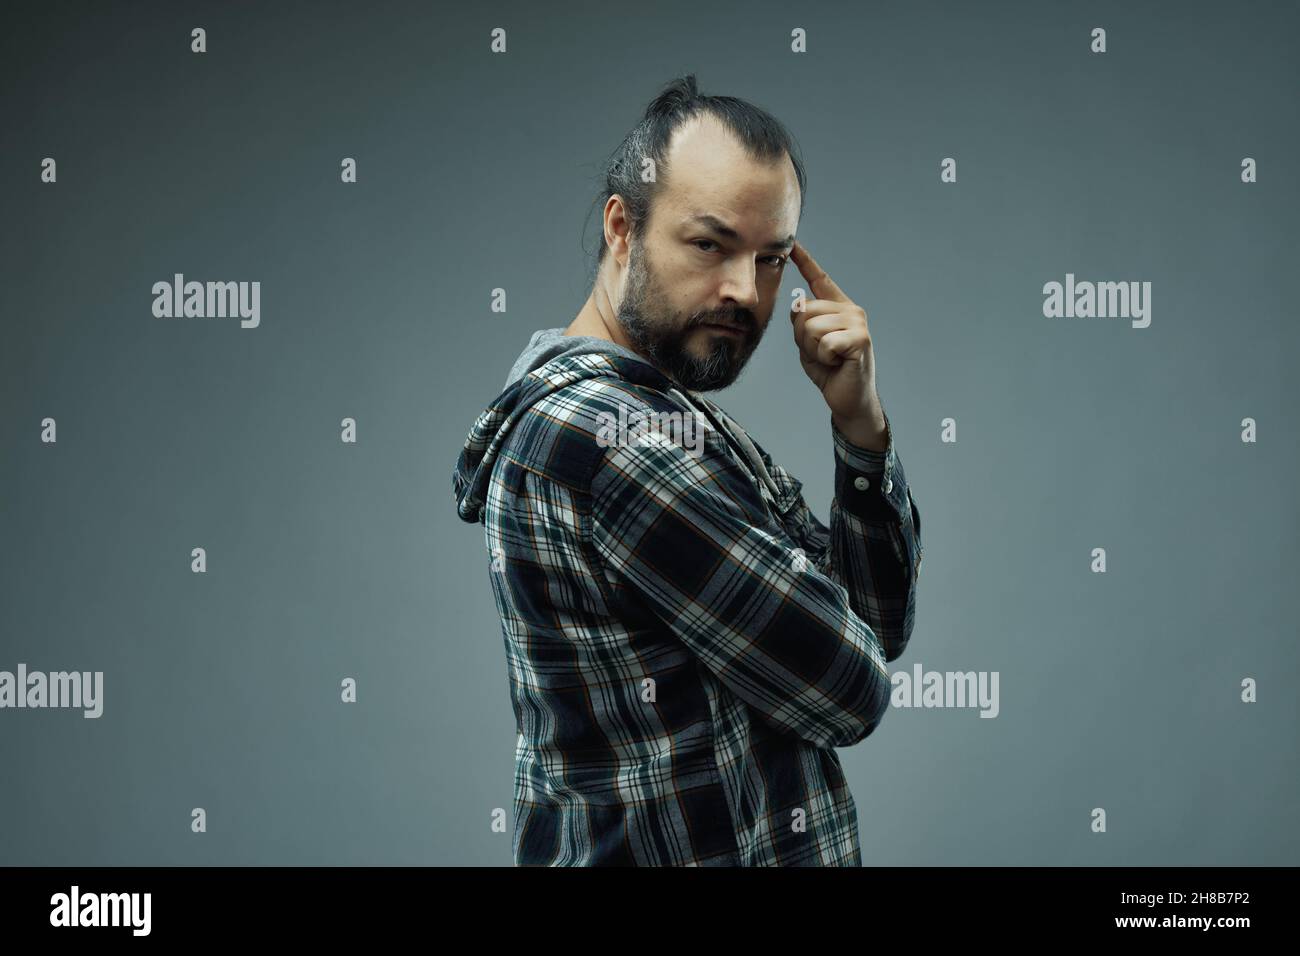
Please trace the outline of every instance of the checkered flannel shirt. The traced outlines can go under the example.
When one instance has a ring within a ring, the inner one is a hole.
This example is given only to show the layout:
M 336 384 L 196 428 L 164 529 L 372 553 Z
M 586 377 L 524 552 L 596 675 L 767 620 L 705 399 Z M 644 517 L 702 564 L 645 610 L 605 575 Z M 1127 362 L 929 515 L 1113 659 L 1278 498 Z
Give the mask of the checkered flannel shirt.
M 478 417 L 453 476 L 462 519 L 484 523 L 492 586 L 501 620 L 517 729 L 513 853 L 516 865 L 862 865 L 855 805 L 834 749 L 858 743 L 875 730 L 888 708 L 891 684 L 886 664 L 903 653 L 912 629 L 921 556 L 920 519 L 888 426 L 888 448 L 883 453 L 855 447 L 831 425 L 835 481 L 828 528 L 805 505 L 800 481 L 776 463 L 721 408 L 696 393 L 685 396 L 647 363 L 599 354 L 556 359 L 529 375 Z M 618 416 L 620 408 L 648 413 L 702 411 L 709 423 L 701 455 L 673 443 L 600 441 L 598 412 Z M 475 462 L 491 469 L 477 497 L 471 487 Z

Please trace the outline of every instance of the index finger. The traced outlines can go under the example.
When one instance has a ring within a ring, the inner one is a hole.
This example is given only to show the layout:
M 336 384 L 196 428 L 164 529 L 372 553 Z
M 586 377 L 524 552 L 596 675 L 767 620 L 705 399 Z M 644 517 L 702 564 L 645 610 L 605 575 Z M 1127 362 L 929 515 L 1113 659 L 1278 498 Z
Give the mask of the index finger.
M 795 263 L 801 274 L 809 284 L 815 297 L 846 302 L 851 301 L 848 297 L 810 255 L 805 247 L 796 241 L 792 247 L 790 258 Z

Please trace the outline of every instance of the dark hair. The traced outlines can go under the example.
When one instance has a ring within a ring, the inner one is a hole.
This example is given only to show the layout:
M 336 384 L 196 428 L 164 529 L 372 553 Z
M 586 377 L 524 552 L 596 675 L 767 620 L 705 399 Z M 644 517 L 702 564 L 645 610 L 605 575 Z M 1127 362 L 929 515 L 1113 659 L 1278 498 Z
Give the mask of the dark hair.
M 775 161 L 788 154 L 794 168 L 800 190 L 800 216 L 803 212 L 806 178 L 797 143 L 781 122 L 767 112 L 746 101 L 731 96 L 710 96 L 699 93 L 694 74 L 686 74 L 670 82 L 648 106 L 642 119 L 610 156 L 605 167 L 604 180 L 593 207 L 600 212 L 610 196 L 616 193 L 625 201 L 631 234 L 639 233 L 648 221 L 652 201 L 664 184 L 665 154 L 675 132 L 690 118 L 706 114 L 716 117 L 738 138 L 748 154 L 756 159 Z M 655 182 L 642 182 L 642 159 L 654 159 Z M 602 265 L 607 247 L 601 230 L 593 269 Z

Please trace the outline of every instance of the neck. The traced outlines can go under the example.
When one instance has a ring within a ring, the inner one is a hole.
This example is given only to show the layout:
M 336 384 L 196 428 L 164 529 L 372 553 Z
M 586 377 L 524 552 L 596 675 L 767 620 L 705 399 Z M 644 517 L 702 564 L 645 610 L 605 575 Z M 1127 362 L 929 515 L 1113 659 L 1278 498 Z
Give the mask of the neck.
M 568 336 L 587 335 L 612 341 L 621 346 L 637 351 L 628 338 L 617 319 L 617 311 L 610 299 L 603 273 L 597 279 L 587 300 L 573 321 L 565 330 L 564 334 Z

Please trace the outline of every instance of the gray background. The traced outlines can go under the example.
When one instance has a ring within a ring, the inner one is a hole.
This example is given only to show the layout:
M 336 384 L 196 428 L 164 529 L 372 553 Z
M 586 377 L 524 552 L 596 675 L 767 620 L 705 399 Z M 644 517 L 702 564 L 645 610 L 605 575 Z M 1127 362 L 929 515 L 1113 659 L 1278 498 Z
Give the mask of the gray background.
M 866 864 L 1293 864 L 1298 863 L 1296 407 L 1297 15 L 1295 4 L 659 3 L 639 5 L 217 4 L 7 5 L 0 155 L 0 403 L 0 669 L 105 671 L 104 717 L 63 710 L 0 710 L 0 864 L 510 864 L 510 834 L 490 832 L 492 808 L 510 808 L 515 729 L 481 529 L 456 519 L 449 475 L 467 429 L 535 328 L 567 325 L 582 304 L 598 220 L 586 220 L 601 162 L 673 74 L 695 70 L 704 92 L 739 95 L 773 111 L 799 138 L 811 179 L 799 239 L 871 317 L 881 393 L 922 518 L 925 552 L 912 645 L 894 668 L 999 671 L 1001 712 L 896 709 L 863 744 L 840 751 L 857 802 Z M 780 313 L 739 383 L 716 397 L 804 484 L 810 505 L 827 517 L 833 458 L 826 407 L 801 371 Z M 192 279 L 262 281 L 262 323 L 152 317 L 152 284 L 179 271 Z M 1042 317 L 1042 283 L 1078 279 L 1152 281 L 1152 323 Z M 339 183 L 341 157 L 359 160 L 359 183 Z M 1089 52 L 1091 27 L 1107 27 L 1109 53 Z M 494 26 L 508 29 L 508 54 L 487 52 Z M 359 680 L 358 704 L 338 701 L 343 676 Z M 1240 183 L 1241 157 L 1257 158 L 1260 182 Z M 808 30 L 810 53 L 788 52 L 794 26 Z M 1107 548 L 1109 573 L 1089 573 L 1090 550 Z M 357 445 L 339 443 L 343 416 L 359 421 Z M 208 53 L 189 52 L 191 27 L 208 29 Z M 1244 676 L 1259 680 L 1258 704 L 1238 701 Z M 58 419 L 58 444 L 39 442 L 42 417 Z M 44 156 L 58 159 L 58 184 L 38 181 Z M 958 184 L 939 183 L 944 156 L 958 159 Z M 940 443 L 940 420 L 956 417 L 959 442 Z M 1259 421 L 1258 444 L 1239 441 L 1244 416 Z M 189 571 L 194 546 L 208 549 L 208 573 Z M 496 286 L 508 289 L 508 314 L 488 310 Z M 1107 808 L 1108 833 L 1089 831 L 1094 806 Z M 189 831 L 195 806 L 208 810 L 208 833 Z

